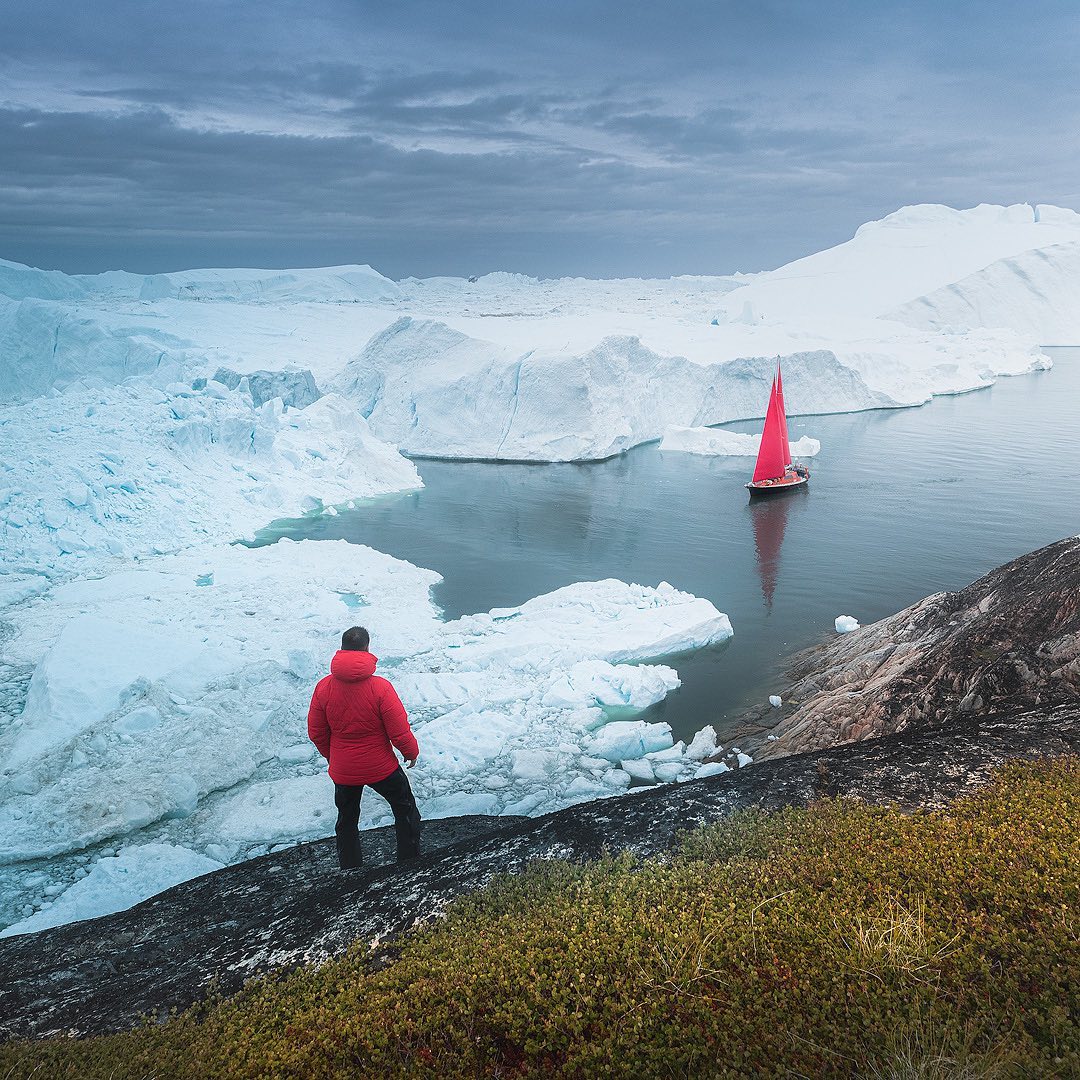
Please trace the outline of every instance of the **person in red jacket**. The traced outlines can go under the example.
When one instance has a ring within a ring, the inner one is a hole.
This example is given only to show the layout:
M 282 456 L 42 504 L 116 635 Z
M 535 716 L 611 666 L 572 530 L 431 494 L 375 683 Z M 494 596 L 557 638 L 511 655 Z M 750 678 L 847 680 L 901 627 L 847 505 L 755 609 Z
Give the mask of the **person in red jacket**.
M 341 648 L 332 659 L 330 673 L 315 686 L 308 714 L 308 736 L 328 763 L 328 772 L 335 785 L 335 804 L 337 808 L 336 841 L 340 868 L 353 869 L 363 865 L 358 827 L 363 789 L 368 785 L 389 802 L 395 818 L 398 863 L 419 855 L 420 819 L 409 781 L 394 753 L 395 746 L 412 769 L 420 752 L 399 697 L 389 681 L 374 674 L 378 659 L 368 651 L 370 636 L 364 627 L 352 627 L 343 634 Z

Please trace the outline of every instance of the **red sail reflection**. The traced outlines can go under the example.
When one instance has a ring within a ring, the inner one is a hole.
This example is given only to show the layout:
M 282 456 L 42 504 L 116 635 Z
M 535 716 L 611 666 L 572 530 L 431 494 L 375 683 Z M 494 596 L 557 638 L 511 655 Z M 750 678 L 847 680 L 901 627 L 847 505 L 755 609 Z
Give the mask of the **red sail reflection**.
M 766 607 L 771 609 L 779 572 L 781 552 L 788 515 L 792 500 L 789 496 L 765 500 L 753 500 L 748 505 L 753 527 L 757 566 Z

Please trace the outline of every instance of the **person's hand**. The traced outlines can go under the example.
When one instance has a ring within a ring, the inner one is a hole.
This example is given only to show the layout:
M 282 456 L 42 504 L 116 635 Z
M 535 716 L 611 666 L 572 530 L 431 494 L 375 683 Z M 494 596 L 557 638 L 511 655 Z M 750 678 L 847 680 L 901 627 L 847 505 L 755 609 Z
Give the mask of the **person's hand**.
M 417 759 L 415 757 L 411 759 L 406 759 L 406 768 L 412 769 L 416 765 Z

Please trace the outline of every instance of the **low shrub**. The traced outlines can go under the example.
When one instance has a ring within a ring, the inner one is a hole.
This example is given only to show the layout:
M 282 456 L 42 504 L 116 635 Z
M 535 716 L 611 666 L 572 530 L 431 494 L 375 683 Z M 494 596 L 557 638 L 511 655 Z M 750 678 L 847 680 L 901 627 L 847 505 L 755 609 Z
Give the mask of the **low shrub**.
M 1007 767 L 991 784 L 944 812 L 907 814 L 840 799 L 774 813 L 748 812 L 688 834 L 671 857 L 640 862 L 622 855 L 586 865 L 544 862 L 455 902 L 444 918 L 404 938 L 394 959 L 376 971 L 363 948 L 314 969 L 255 981 L 235 997 L 209 1002 L 168 1022 L 109 1037 L 0 1046 L 0 1077 L 150 1077 L 631 1076 L 942 1078 L 1080 1076 L 1080 939 L 1080 759 L 1067 757 Z

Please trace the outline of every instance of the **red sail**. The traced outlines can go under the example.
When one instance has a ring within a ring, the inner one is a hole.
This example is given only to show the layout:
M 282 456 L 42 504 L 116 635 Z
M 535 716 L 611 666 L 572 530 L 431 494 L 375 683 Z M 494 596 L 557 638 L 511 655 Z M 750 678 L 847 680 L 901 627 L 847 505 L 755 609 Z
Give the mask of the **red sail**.
M 777 362 L 776 393 L 783 435 L 783 444 L 785 459 L 785 465 L 791 465 L 792 461 L 786 416 L 786 411 L 784 399 L 779 357 Z
M 779 404 L 774 379 L 753 479 L 754 483 L 766 479 L 776 479 L 784 476 L 787 456 L 785 452 L 786 443 L 784 436 L 782 413 Z

